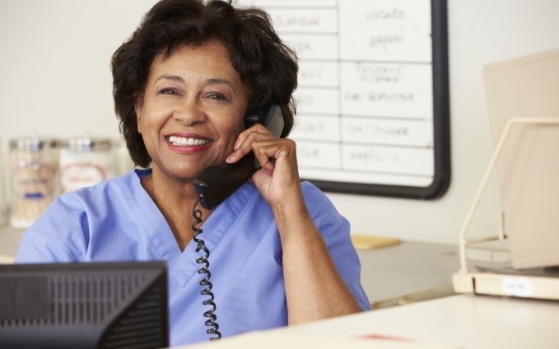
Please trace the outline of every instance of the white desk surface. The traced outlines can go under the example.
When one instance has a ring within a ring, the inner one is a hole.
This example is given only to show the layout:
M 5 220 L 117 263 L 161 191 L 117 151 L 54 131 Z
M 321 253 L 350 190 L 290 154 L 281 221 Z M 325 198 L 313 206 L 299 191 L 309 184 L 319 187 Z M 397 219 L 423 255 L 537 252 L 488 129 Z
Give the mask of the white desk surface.
M 258 338 L 262 347 L 266 347 L 267 338 L 273 341 L 283 338 L 285 343 L 291 341 L 290 349 L 309 348 L 296 343 L 300 337 L 317 339 L 317 343 L 327 343 L 328 337 L 335 343 L 345 340 L 346 348 L 361 348 L 361 343 L 348 342 L 369 335 L 379 335 L 406 339 L 400 348 L 407 348 L 406 343 L 417 344 L 417 348 L 432 348 L 427 344 L 434 344 L 433 348 L 438 348 L 440 344 L 445 348 L 480 349 L 559 349 L 559 332 L 556 325 L 559 312 L 559 302 L 468 295 L 462 294 L 412 304 L 404 306 L 387 308 L 349 316 L 326 320 L 259 333 Z M 232 349 L 241 348 L 246 349 L 251 348 L 233 342 L 231 346 L 225 345 L 220 347 Z M 392 346 L 370 342 L 369 348 L 392 348 Z M 222 344 L 228 344 L 226 338 Z M 207 348 L 203 343 L 200 347 Z
M 559 302 L 471 295 L 463 294 L 421 302 L 399 307 L 376 310 L 366 313 L 318 322 L 284 329 L 296 334 L 331 336 L 349 338 L 369 334 L 381 334 L 408 338 L 424 342 L 429 342 L 455 344 L 464 349 L 546 349 L 559 349 L 559 331 L 556 326 L 559 313 Z

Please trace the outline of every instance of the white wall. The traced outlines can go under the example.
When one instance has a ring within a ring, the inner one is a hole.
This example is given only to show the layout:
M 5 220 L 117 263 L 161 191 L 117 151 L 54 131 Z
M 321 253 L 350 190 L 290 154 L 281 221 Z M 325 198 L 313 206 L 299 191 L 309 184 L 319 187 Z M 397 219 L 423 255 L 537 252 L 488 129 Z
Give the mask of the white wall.
M 133 31 L 146 11 L 156 0 L 0 0 L 0 147 L 4 163 L 7 155 L 8 139 L 37 133 L 43 136 L 71 137 L 87 132 L 95 136 L 118 137 L 118 126 L 113 110 L 111 91 L 110 59 L 113 52 Z M 392 236 L 407 239 L 457 244 L 460 227 L 491 155 L 491 142 L 486 113 L 482 69 L 484 64 L 548 50 L 559 48 L 559 0 L 447 0 L 449 11 L 452 169 L 453 173 L 450 189 L 444 197 L 431 201 L 336 194 L 328 194 L 342 213 L 349 218 L 356 233 Z M 490 188 L 472 230 L 490 232 L 497 229 L 498 196 L 495 188 Z

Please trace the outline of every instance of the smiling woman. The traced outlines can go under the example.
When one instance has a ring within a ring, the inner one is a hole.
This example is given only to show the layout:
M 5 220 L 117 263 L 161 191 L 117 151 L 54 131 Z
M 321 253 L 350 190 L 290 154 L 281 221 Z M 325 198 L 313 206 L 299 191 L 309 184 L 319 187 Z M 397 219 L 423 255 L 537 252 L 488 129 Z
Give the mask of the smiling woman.
M 224 1 L 162 0 L 149 11 L 136 31 L 114 54 L 112 61 L 114 101 L 122 132 L 133 161 L 140 167 L 122 176 L 60 196 L 24 235 L 15 262 L 74 262 L 156 260 L 166 261 L 169 267 L 170 345 L 178 345 L 358 312 L 371 307 L 360 283 L 360 263 L 350 239 L 349 224 L 322 192 L 310 183 L 300 183 L 294 142 L 286 137 L 292 129 L 295 109 L 293 93 L 297 85 L 297 63 L 295 55 L 277 36 L 266 13 L 258 8 L 236 8 Z M 199 199 L 194 184 L 196 177 L 217 165 L 238 164 L 251 152 L 261 168 L 216 208 L 196 210 L 194 216 L 189 214 Z M 284 127 L 279 137 L 261 124 L 246 124 L 245 115 L 264 115 L 279 105 Z M 204 245 L 194 234 L 200 234 L 199 223 L 203 229 Z M 208 284 L 210 261 L 212 286 Z
M 155 59 L 149 74 L 144 92 L 139 95 L 135 104 L 138 128 L 150 157 L 154 175 L 148 178 L 165 181 L 169 180 L 158 176 L 176 176 L 190 182 L 204 169 L 210 166 L 223 163 L 232 150 L 234 142 L 243 128 L 243 117 L 248 101 L 247 87 L 242 83 L 238 73 L 232 68 L 225 46 L 218 41 L 212 41 L 197 47 L 185 46 L 177 50 L 167 58 L 161 55 Z M 187 189 L 193 189 L 190 184 Z M 149 193 L 153 196 L 158 193 Z

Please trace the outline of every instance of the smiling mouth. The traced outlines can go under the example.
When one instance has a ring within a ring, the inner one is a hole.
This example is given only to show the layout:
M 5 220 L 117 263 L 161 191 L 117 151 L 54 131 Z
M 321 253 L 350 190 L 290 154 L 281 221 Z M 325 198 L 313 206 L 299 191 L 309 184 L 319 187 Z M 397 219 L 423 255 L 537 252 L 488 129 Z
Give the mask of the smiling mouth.
M 190 138 L 174 136 L 171 136 L 167 137 L 168 141 L 173 145 L 186 146 L 199 146 L 207 144 L 212 142 L 212 141 L 208 139 Z

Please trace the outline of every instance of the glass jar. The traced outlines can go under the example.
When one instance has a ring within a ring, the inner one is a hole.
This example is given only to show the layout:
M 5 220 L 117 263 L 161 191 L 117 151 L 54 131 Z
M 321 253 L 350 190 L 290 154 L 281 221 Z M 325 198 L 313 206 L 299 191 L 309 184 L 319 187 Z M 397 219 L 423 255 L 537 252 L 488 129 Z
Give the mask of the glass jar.
M 12 195 L 11 196 L 10 225 L 16 228 L 28 228 L 43 212 L 58 193 L 57 181 L 58 165 L 58 144 L 56 140 L 33 137 L 10 140 L 10 170 Z
M 113 144 L 114 150 L 114 166 L 116 173 L 114 174 L 118 176 L 124 174 L 130 171 L 135 167 L 130 155 L 124 139 L 117 139 L 119 140 L 114 140 Z
M 110 139 L 97 139 L 86 137 L 77 137 L 66 140 L 62 143 L 60 151 L 60 182 L 62 192 L 67 192 L 96 184 L 108 178 L 113 177 L 115 173 L 112 152 L 112 143 Z

